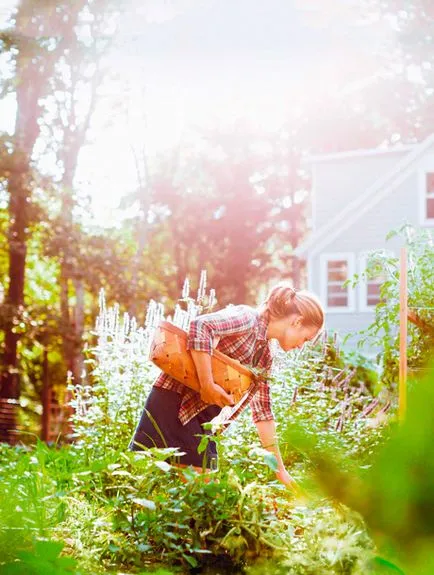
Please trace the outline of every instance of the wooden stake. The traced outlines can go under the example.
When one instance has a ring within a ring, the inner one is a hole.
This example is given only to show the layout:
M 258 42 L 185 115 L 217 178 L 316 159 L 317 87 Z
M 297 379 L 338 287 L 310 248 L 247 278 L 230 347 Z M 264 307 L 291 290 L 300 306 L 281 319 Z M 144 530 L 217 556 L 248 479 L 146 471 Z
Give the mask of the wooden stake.
M 407 270 L 407 249 L 403 247 L 400 254 L 400 345 L 399 368 L 399 416 L 400 422 L 404 422 L 407 406 L 407 344 L 408 322 L 408 293 Z

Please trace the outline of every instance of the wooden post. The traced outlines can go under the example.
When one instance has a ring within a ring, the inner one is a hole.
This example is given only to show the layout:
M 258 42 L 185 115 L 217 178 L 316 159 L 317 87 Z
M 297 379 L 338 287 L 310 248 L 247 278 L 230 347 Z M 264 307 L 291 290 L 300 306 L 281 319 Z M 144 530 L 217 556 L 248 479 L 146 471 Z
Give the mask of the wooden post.
M 408 322 L 408 293 L 407 270 L 407 249 L 403 247 L 400 254 L 400 344 L 399 367 L 399 418 L 400 422 L 404 422 L 407 406 L 407 344 Z

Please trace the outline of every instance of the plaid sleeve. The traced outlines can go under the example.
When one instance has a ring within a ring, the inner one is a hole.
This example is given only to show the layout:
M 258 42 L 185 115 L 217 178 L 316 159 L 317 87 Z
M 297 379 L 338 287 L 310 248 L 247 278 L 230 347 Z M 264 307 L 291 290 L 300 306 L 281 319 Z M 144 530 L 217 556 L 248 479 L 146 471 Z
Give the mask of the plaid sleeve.
M 271 404 L 270 391 L 268 383 L 264 381 L 259 382 L 259 387 L 255 394 L 250 401 L 250 405 L 252 412 L 252 418 L 254 423 L 261 421 L 267 421 L 274 420 L 274 416 L 272 411 Z
M 222 310 L 199 316 L 191 321 L 188 334 L 187 349 L 202 351 L 212 354 L 213 346 L 213 338 L 216 336 L 224 336 L 240 334 L 248 331 L 255 326 L 256 317 L 253 311 L 246 306 L 230 306 Z

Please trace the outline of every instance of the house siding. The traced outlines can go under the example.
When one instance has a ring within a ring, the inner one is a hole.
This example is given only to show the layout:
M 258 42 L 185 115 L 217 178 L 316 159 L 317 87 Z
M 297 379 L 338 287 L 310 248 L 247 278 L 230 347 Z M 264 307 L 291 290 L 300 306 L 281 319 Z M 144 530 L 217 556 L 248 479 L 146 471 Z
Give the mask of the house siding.
M 325 295 L 322 285 L 321 270 L 324 270 L 324 261 L 329 257 L 344 255 L 355 262 L 354 273 L 363 272 L 364 254 L 372 250 L 385 249 L 398 256 L 404 240 L 398 236 L 386 241 L 386 235 L 392 230 L 396 230 L 408 223 L 421 228 L 421 208 L 424 191 L 423 184 L 426 172 L 434 172 L 434 151 L 433 136 L 429 138 L 430 144 L 413 163 L 404 166 L 394 175 L 394 167 L 408 154 L 416 150 L 387 154 L 318 159 L 312 163 L 313 177 L 314 233 L 324 226 L 330 230 L 330 241 L 324 231 L 317 239 L 318 243 L 311 244 L 306 254 L 308 269 L 308 287 L 325 300 Z M 337 332 L 340 340 L 350 334 L 354 334 L 348 341 L 347 347 L 355 347 L 361 336 L 357 333 L 367 328 L 374 320 L 375 312 L 365 307 L 362 302 L 363 290 L 359 285 L 355 290 L 353 311 L 326 310 L 326 329 Z M 363 206 L 360 202 L 359 214 L 356 210 L 348 214 L 348 221 L 342 219 L 332 228 L 327 225 L 336 213 L 340 213 L 349 203 L 364 195 L 369 187 L 384 180 L 384 198 L 381 190 L 367 198 L 364 205 L 367 211 L 363 214 Z M 363 349 L 365 354 L 374 354 L 379 350 Z M 432 221 L 422 224 L 432 229 Z
M 418 198 L 418 174 L 416 170 L 399 186 L 362 216 L 348 229 L 324 248 L 324 252 L 310 256 L 310 288 L 317 294 L 321 294 L 321 254 L 327 254 L 340 253 L 344 251 L 354 255 L 356 262 L 356 273 L 362 271 L 360 265 L 362 252 L 378 249 L 386 249 L 398 255 L 403 242 L 402 238 L 394 237 L 386 242 L 386 236 L 390 231 L 408 223 L 419 226 Z M 364 329 L 370 325 L 374 318 L 374 311 L 361 311 L 360 297 L 359 290 L 356 288 L 355 311 L 346 313 L 329 311 L 325 314 L 327 329 L 338 332 L 341 338 Z M 355 347 L 360 337 L 354 336 L 348 340 L 348 347 Z M 425 160 L 421 165 L 426 165 Z M 369 354 L 369 349 L 364 351 Z
M 401 243 L 397 237 L 386 242 L 386 236 L 390 231 L 408 223 L 419 226 L 418 177 L 415 170 L 406 180 L 359 218 L 347 229 L 324 248 L 324 252 L 339 252 L 345 247 L 345 251 L 358 252 L 374 249 L 386 248 L 393 250 L 400 247 Z
M 329 311 L 326 315 L 326 329 L 331 332 L 336 332 L 339 336 L 338 341 L 343 341 L 345 337 L 351 335 L 345 343 L 345 347 L 349 349 L 353 349 L 357 347 L 357 344 L 361 339 L 360 331 L 366 329 L 374 320 L 374 311 L 370 312 L 360 313 L 355 312 L 347 314 L 337 314 Z M 365 354 L 377 353 L 378 349 L 364 349 Z
M 314 229 L 318 229 L 327 223 L 341 210 L 360 195 L 379 178 L 392 169 L 407 152 L 399 152 L 383 155 L 352 158 L 315 163 L 313 167 L 313 191 L 314 195 L 312 212 L 312 216 Z

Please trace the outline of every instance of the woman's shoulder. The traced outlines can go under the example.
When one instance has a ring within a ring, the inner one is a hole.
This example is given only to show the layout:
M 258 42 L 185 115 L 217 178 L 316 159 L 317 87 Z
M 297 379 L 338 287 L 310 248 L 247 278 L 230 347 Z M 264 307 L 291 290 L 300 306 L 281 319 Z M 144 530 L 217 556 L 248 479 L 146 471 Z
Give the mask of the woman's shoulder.
M 252 323 L 258 319 L 258 310 L 255 308 L 246 304 L 230 304 L 221 311 L 227 311 L 228 314 L 241 315 L 245 316 L 247 318 L 251 319 Z
M 241 321 L 244 323 L 254 325 L 258 319 L 258 314 L 255 308 L 245 304 L 229 304 L 227 306 L 215 311 L 198 315 L 193 321 L 197 323 L 203 322 L 209 320 L 220 322 L 235 322 Z
M 258 312 L 257 308 L 251 306 L 246 304 L 229 304 L 223 309 L 227 310 L 231 310 L 249 313 L 256 316 Z

